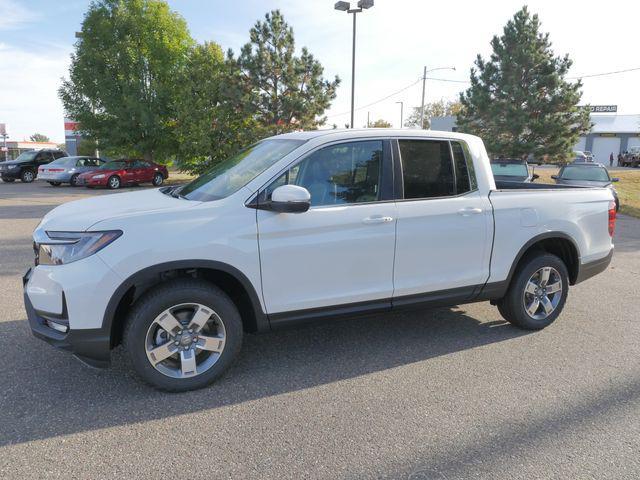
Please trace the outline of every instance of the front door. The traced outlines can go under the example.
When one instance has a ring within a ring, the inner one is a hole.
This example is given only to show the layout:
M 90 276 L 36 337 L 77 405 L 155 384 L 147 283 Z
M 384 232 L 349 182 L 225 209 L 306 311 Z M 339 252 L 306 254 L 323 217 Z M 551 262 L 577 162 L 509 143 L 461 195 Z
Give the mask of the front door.
M 265 210 L 257 210 L 260 255 L 264 301 L 272 322 L 277 319 L 280 313 L 305 310 L 339 306 L 348 309 L 382 308 L 389 306 L 393 290 L 393 261 L 395 237 L 396 208 L 392 198 L 392 185 L 390 145 L 386 140 L 365 140 L 333 144 L 314 151 L 278 178 L 261 193 L 262 201 L 268 201 L 273 190 L 283 184 L 295 184 L 305 188 L 311 193 L 311 208 L 305 213 L 277 213 Z
M 403 198 L 398 201 L 398 217 L 394 277 L 394 304 L 419 301 L 423 295 L 425 301 L 434 296 L 432 292 L 441 292 L 434 297 L 467 297 L 489 278 L 489 270 L 492 223 L 492 210 L 487 196 L 478 191 L 472 160 L 463 143 L 455 141 L 407 139 L 398 139 L 402 170 Z

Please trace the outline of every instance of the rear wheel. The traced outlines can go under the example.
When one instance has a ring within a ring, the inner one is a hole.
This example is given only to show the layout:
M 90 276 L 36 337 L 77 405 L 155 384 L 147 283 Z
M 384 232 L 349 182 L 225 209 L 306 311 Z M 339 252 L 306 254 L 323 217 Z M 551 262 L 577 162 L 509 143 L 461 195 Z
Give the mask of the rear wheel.
M 61 185 L 61 182 L 51 181 L 47 182 L 52 186 L 56 187 Z
M 185 391 L 201 388 L 210 384 L 227 370 L 238 355 L 241 346 L 243 333 L 241 318 L 236 307 L 226 294 L 210 283 L 193 279 L 176 279 L 153 289 L 137 301 L 129 316 L 123 338 L 124 347 L 135 371 L 143 380 L 157 388 L 168 391 Z
M 157 187 L 162 185 L 164 180 L 164 178 L 162 174 L 158 172 L 157 171 L 154 175 L 152 182 L 153 185 Z
M 21 181 L 25 183 L 30 183 L 34 181 L 36 175 L 35 174 L 33 170 L 29 169 L 25 169 L 21 174 Z
M 71 176 L 70 181 L 70 185 L 73 187 L 79 186 L 77 184 L 79 174 L 75 174 Z
M 567 299 L 569 282 L 567 268 L 560 258 L 551 254 L 540 252 L 527 257 L 523 261 L 516 272 L 505 297 L 498 302 L 498 309 L 504 319 L 521 328 L 533 330 L 542 329 L 554 322 L 561 312 Z
M 117 175 L 113 175 L 108 179 L 107 184 L 108 188 L 111 189 L 119 189 L 121 185 L 121 181 L 119 177 Z

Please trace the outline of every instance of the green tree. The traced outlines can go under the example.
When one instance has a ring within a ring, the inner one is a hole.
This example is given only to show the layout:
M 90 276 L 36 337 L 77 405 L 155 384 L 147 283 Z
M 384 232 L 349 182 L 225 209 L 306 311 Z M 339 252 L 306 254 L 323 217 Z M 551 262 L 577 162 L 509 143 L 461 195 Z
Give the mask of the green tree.
M 35 133 L 29 137 L 32 142 L 49 142 L 50 140 L 51 139 L 47 136 L 43 134 L 39 133 Z
M 540 32 L 540 22 L 537 15 L 531 15 L 525 5 L 506 25 L 500 38 L 496 36 L 491 41 L 493 52 L 487 62 L 479 54 L 470 73 L 471 87 L 460 95 L 463 108 L 457 119 L 459 130 L 483 137 L 488 150 L 493 154 L 517 157 L 531 153 L 538 158 L 548 154 L 551 159 L 563 159 L 577 141 L 580 134 L 589 130 L 590 126 L 588 110 L 578 107 L 581 97 L 581 82 L 567 82 L 565 77 L 572 64 L 568 56 L 555 57 L 548 34 Z
M 234 61 L 225 61 L 221 48 L 212 42 L 196 46 L 191 50 L 187 64 L 180 78 L 180 95 L 175 98 L 176 124 L 175 131 L 178 143 L 178 165 L 183 170 L 195 173 L 202 173 L 256 139 L 256 122 L 251 110 L 251 92 L 247 90 L 239 69 Z
M 84 156 L 94 156 L 96 149 L 98 149 L 98 145 L 96 141 L 92 139 L 86 138 L 82 138 L 79 142 L 77 146 L 77 155 Z
M 322 115 L 336 95 L 336 89 L 340 82 L 338 76 L 331 82 L 322 77 L 324 68 L 304 46 L 299 57 L 295 55 L 295 44 L 293 30 L 286 22 L 278 9 L 265 15 L 264 21 L 258 21 L 250 31 L 250 42 L 242 47 L 237 63 L 243 73 L 245 81 L 253 93 L 252 106 L 258 122 L 267 134 L 277 134 L 298 129 L 313 129 L 327 121 Z
M 433 117 L 437 117 L 449 115 L 459 115 L 461 108 L 461 103 L 457 101 L 446 101 L 442 99 L 438 101 L 425 104 L 424 111 L 424 128 L 426 129 L 430 128 L 430 119 Z M 422 106 L 413 107 L 413 108 L 411 113 L 404 123 L 404 127 L 416 128 L 420 128 Z
M 389 122 L 383 119 L 378 119 L 374 121 L 369 123 L 368 128 L 391 128 L 392 124 Z
M 188 53 L 193 43 L 184 20 L 169 8 L 166 2 L 158 0 L 96 0 L 91 3 L 82 23 L 81 35 L 72 54 L 69 80 L 64 80 L 59 92 L 67 113 L 81 123 L 83 133 L 119 151 L 142 155 L 147 159 L 166 159 L 175 151 L 176 143 L 174 133 L 174 98 L 178 89 L 177 81 L 185 65 Z

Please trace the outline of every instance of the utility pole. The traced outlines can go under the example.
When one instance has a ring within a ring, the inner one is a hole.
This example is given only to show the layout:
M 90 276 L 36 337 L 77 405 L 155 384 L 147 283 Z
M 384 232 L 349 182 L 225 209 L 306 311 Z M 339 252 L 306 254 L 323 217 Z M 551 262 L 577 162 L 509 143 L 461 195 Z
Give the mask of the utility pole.
M 425 98 L 426 76 L 427 71 L 427 67 L 425 65 L 424 67 L 422 81 L 422 92 L 421 111 L 420 120 L 421 118 L 420 126 L 421 124 L 421 129 L 424 129 L 424 118 Z
M 400 128 L 404 127 L 403 126 L 403 101 L 399 101 L 395 103 L 398 104 L 400 104 Z

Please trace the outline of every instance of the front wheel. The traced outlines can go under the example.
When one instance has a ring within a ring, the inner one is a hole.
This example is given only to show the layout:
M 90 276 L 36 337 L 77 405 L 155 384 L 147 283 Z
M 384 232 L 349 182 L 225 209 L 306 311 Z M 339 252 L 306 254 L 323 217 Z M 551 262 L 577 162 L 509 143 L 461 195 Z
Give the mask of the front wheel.
M 561 259 L 554 255 L 542 252 L 527 257 L 518 268 L 505 297 L 498 302 L 498 308 L 504 319 L 521 328 L 531 330 L 538 330 L 546 327 L 555 321 L 562 311 L 567 298 L 569 283 L 567 268 Z
M 3 176 L 2 180 L 3 182 L 8 183 L 12 183 L 16 180 L 13 178 L 4 178 Z
M 236 307 L 227 295 L 214 285 L 207 282 L 193 279 L 177 279 L 154 288 L 137 301 L 128 318 L 123 338 L 124 347 L 135 371 L 144 381 L 161 390 L 179 392 L 201 388 L 210 384 L 226 371 L 239 354 L 243 335 L 242 321 Z
M 113 175 L 108 179 L 107 184 L 108 188 L 111 189 L 119 189 L 121 185 L 121 181 L 119 177 L 115 175 Z
M 152 182 L 152 184 L 157 187 L 161 186 L 163 184 L 164 178 L 162 174 L 158 172 L 156 174 L 155 172 Z

